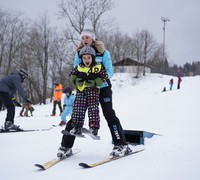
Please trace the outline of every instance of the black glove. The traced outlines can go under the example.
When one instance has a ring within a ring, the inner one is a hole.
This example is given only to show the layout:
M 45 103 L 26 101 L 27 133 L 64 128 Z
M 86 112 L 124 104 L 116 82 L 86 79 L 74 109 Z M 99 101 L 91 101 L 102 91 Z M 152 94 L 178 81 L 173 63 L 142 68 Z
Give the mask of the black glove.
M 83 79 L 81 78 L 76 78 L 75 85 L 78 86 L 83 86 Z
M 100 77 L 99 73 L 90 73 L 87 77 L 88 80 L 94 80 L 99 77 Z
M 86 82 L 85 80 L 85 84 L 87 87 L 91 87 L 95 86 L 95 80 L 87 80 Z
M 12 98 L 13 104 L 18 107 L 22 107 L 22 105 L 14 98 Z
M 82 79 L 84 82 L 86 80 L 87 74 L 83 72 L 77 72 L 77 77 Z

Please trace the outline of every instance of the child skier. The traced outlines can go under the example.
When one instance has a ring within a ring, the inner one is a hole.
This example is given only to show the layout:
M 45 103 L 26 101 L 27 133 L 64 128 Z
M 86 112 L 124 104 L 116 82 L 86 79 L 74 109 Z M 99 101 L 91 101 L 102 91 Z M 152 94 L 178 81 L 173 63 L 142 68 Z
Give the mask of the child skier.
M 86 111 L 88 109 L 89 122 L 89 126 L 95 135 L 97 135 L 98 131 L 100 125 L 99 124 L 100 119 L 99 114 L 99 87 L 103 82 L 103 81 L 107 79 L 107 74 L 105 70 L 103 68 L 101 64 L 96 64 L 95 59 L 96 54 L 95 50 L 91 47 L 88 46 L 81 49 L 79 55 L 82 61 L 82 64 L 81 64 L 76 68 L 72 70 L 70 79 L 72 83 L 76 85 L 77 92 L 76 97 L 76 99 L 74 103 L 74 111 L 72 114 L 72 124 L 74 128 L 74 133 L 81 134 L 81 129 L 83 125 Z
M 71 116 L 72 114 L 73 108 L 73 104 L 75 99 L 75 95 L 73 94 L 72 93 L 72 89 L 69 87 L 68 87 L 64 89 L 63 92 L 64 93 L 65 93 L 64 103 L 63 107 L 63 111 L 61 115 L 61 121 L 59 125 L 61 126 L 66 124 L 66 116 Z
M 88 108 L 89 126 L 95 136 L 98 134 L 98 130 L 100 126 L 99 121 L 100 123 L 99 108 L 99 97 L 100 93 L 99 86 L 108 78 L 107 74 L 105 70 L 101 64 L 96 64 L 95 59 L 96 53 L 93 48 L 89 46 L 85 46 L 79 51 L 79 56 L 82 61 L 80 65 L 76 68 L 72 70 L 70 80 L 75 85 L 77 90 L 76 97 L 73 108 L 72 118 L 71 122 L 69 121 L 65 129 L 72 132 L 75 134 L 82 134 L 81 130 L 84 123 L 85 113 Z M 74 145 L 75 136 L 71 137 L 67 136 L 68 135 L 63 135 L 61 145 L 61 147 L 59 148 L 57 156 L 60 157 L 67 156 L 71 155 L 72 151 L 71 147 Z

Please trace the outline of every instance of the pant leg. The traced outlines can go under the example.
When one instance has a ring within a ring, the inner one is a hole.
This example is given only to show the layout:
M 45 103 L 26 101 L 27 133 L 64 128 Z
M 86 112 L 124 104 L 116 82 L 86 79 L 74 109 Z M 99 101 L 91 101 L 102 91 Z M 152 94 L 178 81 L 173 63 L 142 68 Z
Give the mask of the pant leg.
M 172 90 L 172 86 L 174 85 L 170 84 L 170 90 Z
M 62 113 L 61 116 L 61 121 L 64 121 L 65 123 L 66 119 L 66 118 L 68 111 L 67 107 L 68 108 L 66 105 L 65 108 L 64 108 Z
M 72 119 L 72 124 L 76 129 L 76 127 L 78 128 L 83 127 L 85 116 L 86 111 L 87 107 L 86 96 L 85 91 L 81 91 L 83 92 L 77 92 L 75 101 L 74 102 L 73 108 Z
M 100 123 L 99 106 L 99 95 L 100 91 L 99 88 L 95 88 L 90 91 L 88 91 L 87 96 L 88 112 L 89 122 L 89 126 L 90 128 L 94 128 L 99 129 L 100 127 Z
M 74 102 L 72 115 L 70 120 L 67 123 L 65 129 L 67 131 L 69 131 L 75 127 L 82 127 L 82 126 L 84 122 L 84 116 L 86 109 L 85 111 L 85 107 L 86 106 L 82 107 L 85 103 L 86 101 L 82 93 L 77 93 L 76 96 L 76 98 Z M 63 146 L 67 148 L 71 148 L 73 147 L 76 136 L 63 135 L 62 138 L 61 142 L 61 146 Z
M 61 101 L 58 101 L 57 103 L 60 111 L 60 115 L 61 114 L 63 110 L 62 109 Z
M 56 114 L 56 109 L 57 101 L 53 101 L 53 107 L 52 114 L 56 115 L 54 114 Z
M 29 109 L 31 116 L 33 116 L 33 110 L 31 109 Z
M 24 116 L 28 117 L 29 106 L 28 108 L 27 104 L 25 108 Z
M 20 112 L 20 116 L 23 116 L 24 108 L 25 110 L 24 106 L 23 106 Z
M 74 127 L 82 127 L 83 123 L 84 123 L 84 119 L 85 115 L 86 107 L 85 105 L 86 101 L 84 94 L 80 93 L 77 93 L 76 95 L 76 99 L 75 99 L 73 108 L 72 117 L 67 123 L 65 130 L 69 131 Z M 62 135 L 61 145 L 67 148 L 72 148 L 74 144 L 76 136 Z
M 61 142 L 61 146 L 63 146 L 67 148 L 72 148 L 74 144 L 76 136 L 63 135 L 62 138 Z M 72 120 L 70 119 L 67 123 L 65 129 L 66 131 L 70 131 L 73 127 L 72 124 Z
M 69 106 L 71 107 L 68 107 L 68 114 L 66 115 L 71 116 L 73 111 L 73 106 Z
M 12 100 L 11 99 L 10 95 L 8 93 L 0 92 L 0 97 L 1 101 L 5 106 L 7 110 L 7 113 L 5 121 L 12 121 L 10 122 L 14 123 L 15 109 L 15 107 Z
M 114 109 L 113 111 L 112 100 L 112 91 L 110 87 L 100 88 L 100 103 L 102 108 L 103 114 L 105 118 L 107 121 L 112 137 L 115 146 L 116 145 L 125 145 L 126 143 L 126 141 L 123 129 L 122 128 L 121 124 L 119 120 L 116 116 Z

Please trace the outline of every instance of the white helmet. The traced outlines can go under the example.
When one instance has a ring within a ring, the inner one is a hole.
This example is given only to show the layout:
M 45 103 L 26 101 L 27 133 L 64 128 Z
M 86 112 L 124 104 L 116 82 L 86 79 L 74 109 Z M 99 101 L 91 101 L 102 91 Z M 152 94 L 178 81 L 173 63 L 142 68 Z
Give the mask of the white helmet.
M 80 50 L 79 55 L 80 59 L 82 56 L 82 55 L 86 55 L 87 54 L 91 55 L 95 57 L 96 56 L 96 52 L 95 52 L 94 48 L 93 48 L 90 46 L 85 46 Z

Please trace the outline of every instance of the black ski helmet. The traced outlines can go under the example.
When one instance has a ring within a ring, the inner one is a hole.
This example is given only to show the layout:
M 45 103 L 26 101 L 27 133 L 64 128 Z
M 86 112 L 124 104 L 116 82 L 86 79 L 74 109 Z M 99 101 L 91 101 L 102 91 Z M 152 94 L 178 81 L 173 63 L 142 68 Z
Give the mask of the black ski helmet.
M 21 70 L 18 72 L 23 80 L 26 78 L 28 78 L 28 74 L 25 70 Z
M 70 96 L 72 92 L 72 89 L 70 87 L 66 87 L 65 89 L 64 87 L 63 93 L 67 94 L 67 92 Z
M 59 85 L 59 81 L 54 81 L 54 85 L 57 86 Z

